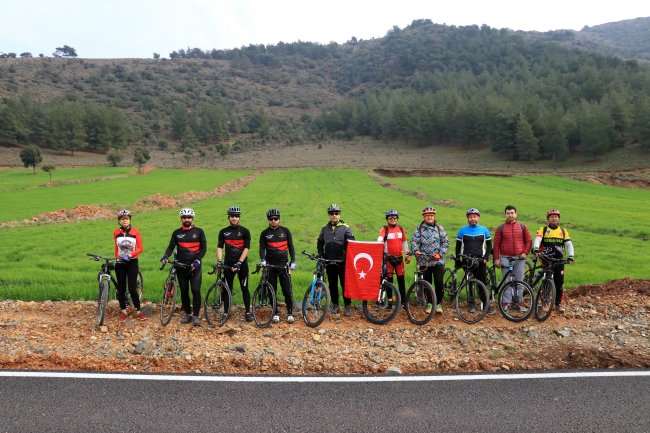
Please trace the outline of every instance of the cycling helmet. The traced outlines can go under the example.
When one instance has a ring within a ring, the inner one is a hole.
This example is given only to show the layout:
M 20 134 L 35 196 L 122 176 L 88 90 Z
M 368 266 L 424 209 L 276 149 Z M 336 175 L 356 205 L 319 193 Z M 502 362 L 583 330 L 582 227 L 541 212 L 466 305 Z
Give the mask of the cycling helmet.
M 471 214 L 475 214 L 479 216 L 480 216 L 480 211 L 478 209 L 474 208 L 467 209 L 466 216 L 469 216 Z
M 269 210 L 268 210 L 266 214 L 267 218 L 268 219 L 272 217 L 276 217 L 280 218 L 280 212 L 278 209 L 274 208 Z
M 179 215 L 181 218 L 184 217 L 189 217 L 194 218 L 195 216 L 195 212 L 190 208 L 184 208 L 180 211 Z
M 547 218 L 552 215 L 558 215 L 556 216 L 560 217 L 560 211 L 556 209 L 549 209 L 547 213 Z
M 393 216 L 399 218 L 399 214 L 398 211 L 394 210 L 390 210 L 385 213 L 386 220 L 389 217 Z
M 335 204 L 331 204 L 327 209 L 328 213 L 335 212 L 341 212 L 341 209 L 339 205 Z
M 239 207 L 235 206 L 230 206 L 232 207 L 228 208 L 227 215 L 230 216 L 240 216 L 241 214 L 241 210 Z
M 128 210 L 126 209 L 122 209 L 124 210 L 120 210 L 117 215 L 118 220 L 124 217 L 128 217 L 130 218 L 132 217 L 132 213 Z
M 422 215 L 429 214 L 436 214 L 436 210 L 434 207 L 430 206 L 426 206 L 422 211 Z

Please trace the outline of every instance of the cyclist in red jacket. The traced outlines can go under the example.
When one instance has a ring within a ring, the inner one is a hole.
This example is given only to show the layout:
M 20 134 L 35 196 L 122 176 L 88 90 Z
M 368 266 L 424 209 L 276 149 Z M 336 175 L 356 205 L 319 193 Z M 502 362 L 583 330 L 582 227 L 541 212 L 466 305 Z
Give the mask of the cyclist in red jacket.
M 124 209 L 119 211 L 117 215 L 119 227 L 113 232 L 115 248 L 115 257 L 122 260 L 116 263 L 115 270 L 117 282 L 117 290 L 118 300 L 122 314 L 119 319 L 120 323 L 127 321 L 126 300 L 127 281 L 128 283 L 128 290 L 132 300 L 136 313 L 136 318 L 140 320 L 147 320 L 147 318 L 140 310 L 140 302 L 139 295 L 137 291 L 138 263 L 138 256 L 143 250 L 143 246 L 141 236 L 139 230 L 131 226 L 131 219 L 132 215 L 130 211 Z

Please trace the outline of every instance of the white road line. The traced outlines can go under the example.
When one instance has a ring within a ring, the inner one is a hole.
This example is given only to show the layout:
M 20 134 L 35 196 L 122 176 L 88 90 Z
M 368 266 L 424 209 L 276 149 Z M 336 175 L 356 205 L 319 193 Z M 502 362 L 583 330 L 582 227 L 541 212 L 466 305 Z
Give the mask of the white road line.
M 187 375 L 119 374 L 99 373 L 49 372 L 38 372 L 0 371 L 0 377 L 46 378 L 90 379 L 113 380 L 136 380 L 169 381 L 230 382 L 269 382 L 273 383 L 286 382 L 296 382 L 300 383 L 321 382 L 345 383 L 356 382 L 417 382 L 446 381 L 497 380 L 549 379 L 591 378 L 614 377 L 629 377 L 650 376 L 650 371 L 623 371 L 601 372 L 531 373 L 451 375 L 421 376 L 338 376 L 233 376 Z

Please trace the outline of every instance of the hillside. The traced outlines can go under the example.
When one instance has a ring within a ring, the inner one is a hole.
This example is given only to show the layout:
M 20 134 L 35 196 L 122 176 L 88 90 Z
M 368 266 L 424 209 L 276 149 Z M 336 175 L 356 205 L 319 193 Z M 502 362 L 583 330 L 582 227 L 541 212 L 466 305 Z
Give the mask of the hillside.
M 488 146 L 504 159 L 564 161 L 577 152 L 597 159 L 614 149 L 638 143 L 643 147 L 650 146 L 649 69 L 636 63 L 527 38 L 516 32 L 482 26 L 457 27 L 435 24 L 428 20 L 416 20 L 404 29 L 394 26 L 383 38 L 324 45 L 305 42 L 205 51 L 196 48 L 171 52 L 172 59 L 132 59 L 0 58 L 0 145 L 26 145 L 32 143 L 62 152 L 122 150 L 131 143 L 183 154 L 187 162 L 214 153 L 224 155 L 272 144 L 289 145 L 333 139 L 349 140 L 356 136 L 425 145 L 456 144 L 468 149 Z

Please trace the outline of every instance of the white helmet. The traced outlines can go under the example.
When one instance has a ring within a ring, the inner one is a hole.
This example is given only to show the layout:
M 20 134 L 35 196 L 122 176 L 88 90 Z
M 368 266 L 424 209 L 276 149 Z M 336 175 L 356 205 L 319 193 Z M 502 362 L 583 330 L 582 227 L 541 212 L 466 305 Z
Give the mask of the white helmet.
M 189 217 L 187 216 L 194 218 L 195 216 L 195 212 L 190 208 L 182 208 L 179 215 L 182 219 L 182 217 Z

